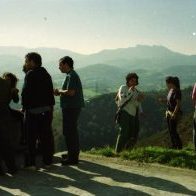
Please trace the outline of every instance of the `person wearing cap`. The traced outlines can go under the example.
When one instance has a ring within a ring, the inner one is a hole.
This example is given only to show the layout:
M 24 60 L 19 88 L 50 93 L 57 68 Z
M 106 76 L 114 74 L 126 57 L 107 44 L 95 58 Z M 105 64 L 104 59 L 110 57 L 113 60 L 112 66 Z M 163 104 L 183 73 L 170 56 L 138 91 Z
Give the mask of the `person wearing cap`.
M 144 97 L 143 93 L 142 93 L 135 87 L 138 85 L 138 81 L 139 77 L 136 73 L 129 73 L 126 77 L 126 85 L 122 85 L 119 89 L 116 99 L 117 106 L 120 107 L 124 105 L 121 112 L 120 111 L 119 124 L 119 130 L 115 149 L 116 153 L 118 153 L 125 149 L 129 149 L 128 148 L 132 149 L 136 143 L 138 138 L 139 128 L 139 114 L 141 111 L 141 102 L 143 101 Z M 126 105 L 123 104 L 126 102 Z
M 192 94 L 192 99 L 195 111 L 194 113 L 193 122 L 193 141 L 195 150 L 196 152 L 196 83 L 195 83 Z

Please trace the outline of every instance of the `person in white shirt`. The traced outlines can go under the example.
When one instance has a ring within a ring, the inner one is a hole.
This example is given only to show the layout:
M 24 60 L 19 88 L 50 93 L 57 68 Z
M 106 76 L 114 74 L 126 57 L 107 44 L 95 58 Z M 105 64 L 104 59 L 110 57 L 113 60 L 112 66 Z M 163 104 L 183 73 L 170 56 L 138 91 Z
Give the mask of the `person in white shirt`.
M 123 85 L 120 87 L 116 97 L 116 101 L 118 108 L 121 108 L 119 119 L 119 131 L 115 149 L 116 153 L 120 152 L 124 149 L 133 148 L 137 141 L 139 130 L 139 112 L 143 112 L 142 111 L 141 103 L 144 98 L 144 94 L 137 90 L 136 86 L 138 85 L 138 80 L 139 78 L 136 73 L 129 73 L 126 77 L 126 85 Z

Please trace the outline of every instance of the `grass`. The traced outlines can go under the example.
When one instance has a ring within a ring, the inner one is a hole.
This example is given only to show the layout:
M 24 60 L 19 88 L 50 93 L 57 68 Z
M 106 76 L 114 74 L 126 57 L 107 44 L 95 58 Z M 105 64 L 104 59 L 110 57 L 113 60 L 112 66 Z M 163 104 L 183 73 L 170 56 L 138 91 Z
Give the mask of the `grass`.
M 176 150 L 159 147 L 150 147 L 136 148 L 132 150 L 128 151 L 124 151 L 118 154 L 115 153 L 113 148 L 109 147 L 104 147 L 106 148 L 92 149 L 86 153 L 88 153 L 96 155 L 101 155 L 107 157 L 118 157 L 125 160 L 134 160 L 141 163 L 157 163 L 175 167 L 187 168 L 196 170 L 196 156 L 194 152 L 190 148 L 186 148 L 182 150 Z

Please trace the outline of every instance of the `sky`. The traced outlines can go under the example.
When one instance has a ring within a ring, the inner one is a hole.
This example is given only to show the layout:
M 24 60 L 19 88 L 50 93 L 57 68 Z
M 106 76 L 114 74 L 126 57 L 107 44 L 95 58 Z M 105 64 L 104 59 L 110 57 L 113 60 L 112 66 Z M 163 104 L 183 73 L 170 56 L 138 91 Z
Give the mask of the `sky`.
M 0 0 L 0 46 L 22 46 L 30 48 L 43 47 L 49 47 L 66 49 L 85 54 L 95 53 L 104 49 L 108 49 L 132 47 L 138 44 L 149 45 L 163 45 L 173 50 L 187 54 L 196 54 L 196 0 L 32 0 Z

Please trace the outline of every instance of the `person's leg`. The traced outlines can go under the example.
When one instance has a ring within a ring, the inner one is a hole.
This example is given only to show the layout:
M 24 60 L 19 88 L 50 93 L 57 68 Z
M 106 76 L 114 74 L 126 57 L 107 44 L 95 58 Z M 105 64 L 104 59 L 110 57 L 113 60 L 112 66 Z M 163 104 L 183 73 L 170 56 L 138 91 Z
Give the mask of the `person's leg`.
M 17 169 L 15 161 L 15 155 L 14 151 L 13 146 L 10 142 L 10 140 L 9 135 L 4 135 L 4 137 L 2 137 L 1 146 L 0 144 L 1 150 L 1 152 L 0 153 L 2 158 L 5 162 L 6 166 L 8 170 L 8 173 L 13 174 L 17 171 Z
M 39 121 L 39 134 L 41 149 L 43 157 L 43 161 L 45 165 L 49 165 L 52 164 L 53 159 L 54 147 L 54 140 L 52 130 L 52 116 L 51 112 L 47 112 L 40 114 Z
M 136 145 L 138 137 L 139 131 L 139 117 L 137 113 L 135 117 L 131 117 L 129 123 L 130 123 L 129 138 L 130 138 L 128 143 L 127 148 L 130 148 L 131 149 Z
M 27 140 L 28 150 L 28 154 L 26 156 L 26 166 L 30 167 L 31 166 L 35 166 L 36 164 L 35 160 L 36 158 L 36 141 L 38 137 L 37 131 L 38 125 L 38 116 L 35 114 L 33 114 L 27 113 L 25 118 L 26 122 L 25 123 L 27 131 Z
M 15 161 L 15 157 L 14 140 L 12 140 L 16 138 L 13 138 L 13 126 L 14 128 L 13 122 L 11 116 L 7 115 L 5 119 L 0 125 L 0 155 L 2 159 L 5 163 L 7 167 L 9 173 L 14 174 L 17 170 L 16 164 Z
M 195 152 L 196 150 L 196 112 L 195 110 L 193 121 L 193 141 Z
M 26 131 L 24 123 L 24 113 L 21 112 L 17 110 L 10 108 L 11 115 L 18 121 L 20 122 L 21 128 L 21 135 L 20 144 L 25 145 L 26 143 Z
M 79 137 L 78 133 L 77 126 L 79 115 L 81 110 L 79 109 L 66 109 L 64 110 L 63 111 L 63 133 L 65 137 L 66 145 L 67 143 L 68 156 L 68 160 L 75 162 L 77 162 L 78 161 L 80 148 L 79 147 Z
M 122 112 L 120 118 L 119 126 L 119 130 L 117 138 L 116 146 L 115 149 L 116 153 L 118 153 L 122 151 L 122 150 L 126 148 L 126 145 L 129 140 L 129 136 L 130 124 L 130 116 L 127 112 L 123 111 Z
M 173 145 L 174 148 L 177 149 L 182 149 L 182 142 L 179 135 L 177 131 L 177 125 L 178 121 L 175 119 L 170 119 L 170 134 Z

